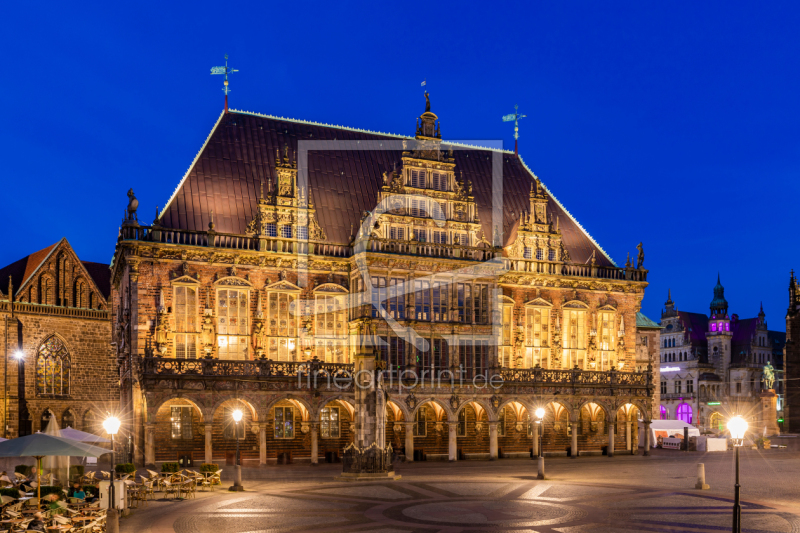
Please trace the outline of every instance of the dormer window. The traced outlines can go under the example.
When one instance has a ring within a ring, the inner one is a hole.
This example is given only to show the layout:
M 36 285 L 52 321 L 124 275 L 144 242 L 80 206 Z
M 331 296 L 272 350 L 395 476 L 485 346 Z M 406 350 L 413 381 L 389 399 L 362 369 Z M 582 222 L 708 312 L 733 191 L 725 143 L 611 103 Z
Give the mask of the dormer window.
M 411 216 L 418 217 L 424 216 L 426 209 L 426 200 L 412 198 L 410 212 Z
M 266 235 L 269 237 L 277 237 L 277 224 L 273 223 L 267 223 L 266 226 Z
M 524 247 L 523 258 L 528 259 L 532 259 L 532 249 L 533 248 L 525 246 L 527 247 Z
M 436 190 L 443 191 L 447 191 L 447 175 L 443 173 L 437 172 L 432 172 L 432 188 Z
M 420 188 L 425 188 L 426 176 L 426 172 L 423 170 L 411 170 L 410 183 L 411 187 Z
M 716 323 L 712 322 L 711 326 L 711 330 L 712 332 L 716 332 Z

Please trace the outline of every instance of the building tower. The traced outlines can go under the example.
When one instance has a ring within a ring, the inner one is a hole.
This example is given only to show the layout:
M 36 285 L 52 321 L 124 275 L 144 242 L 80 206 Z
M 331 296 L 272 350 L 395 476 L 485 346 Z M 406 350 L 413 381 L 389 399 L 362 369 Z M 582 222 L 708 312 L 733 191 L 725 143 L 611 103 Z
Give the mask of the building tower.
M 709 361 L 716 367 L 717 373 L 721 376 L 726 376 L 731 360 L 731 344 L 732 336 L 730 318 L 728 314 L 728 304 L 724 296 L 724 288 L 721 284 L 719 273 L 717 283 L 713 290 L 714 297 L 710 304 L 710 317 L 708 329 L 706 335 L 708 343 L 708 353 Z
M 789 290 L 789 304 L 786 316 L 786 341 L 783 365 L 785 372 L 784 392 L 785 396 L 784 415 L 785 422 L 784 429 L 794 433 L 800 432 L 800 286 L 793 270 L 790 275 Z
M 675 309 L 675 305 L 671 298 L 671 289 L 668 289 L 668 298 L 665 304 L 665 308 L 662 312 L 661 319 L 673 317 L 677 316 L 677 310 Z

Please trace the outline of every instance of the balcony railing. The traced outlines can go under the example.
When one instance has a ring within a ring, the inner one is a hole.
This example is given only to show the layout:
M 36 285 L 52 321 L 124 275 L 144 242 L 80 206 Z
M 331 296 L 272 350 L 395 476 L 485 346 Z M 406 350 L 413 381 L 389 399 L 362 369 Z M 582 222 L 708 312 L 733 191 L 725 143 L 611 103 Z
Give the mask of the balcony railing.
M 336 377 L 346 379 L 352 378 L 353 364 L 327 363 L 314 359 L 302 362 L 291 362 L 266 360 L 244 361 L 236 361 L 212 359 L 179 359 L 155 357 L 146 357 L 143 361 L 142 373 L 145 377 L 168 376 L 191 378 L 299 378 L 316 375 L 315 382 Z M 599 386 L 625 388 L 646 388 L 652 386 L 652 373 L 639 373 L 611 371 L 607 372 L 574 370 L 553 370 L 540 368 L 522 369 L 499 368 L 495 371 L 489 370 L 488 375 L 499 375 L 504 383 L 515 384 L 558 384 L 577 387 L 588 387 Z M 465 382 L 457 370 L 453 374 L 453 378 L 456 383 L 470 384 L 469 378 Z M 403 382 L 416 381 L 413 373 L 405 372 Z M 397 382 L 397 373 L 389 373 L 386 378 L 387 382 Z M 441 384 L 449 382 L 450 377 L 441 380 Z

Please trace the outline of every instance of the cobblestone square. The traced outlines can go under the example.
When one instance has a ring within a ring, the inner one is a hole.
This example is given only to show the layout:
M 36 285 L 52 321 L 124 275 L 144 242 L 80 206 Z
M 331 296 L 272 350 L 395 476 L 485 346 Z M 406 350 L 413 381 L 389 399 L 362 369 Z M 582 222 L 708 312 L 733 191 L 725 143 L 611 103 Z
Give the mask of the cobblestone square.
M 281 466 L 243 470 L 245 493 L 228 493 L 223 486 L 189 500 L 152 500 L 121 522 L 122 533 L 207 533 L 326 532 L 351 531 L 378 533 L 509 531 L 575 533 L 730 531 L 733 488 L 733 453 L 710 454 L 655 450 L 651 457 L 631 456 L 547 459 L 547 480 L 536 480 L 536 462 L 528 460 L 464 461 L 453 463 L 398 463 L 395 470 L 403 477 L 395 482 L 344 483 L 333 479 L 342 470 L 339 464 Z M 743 506 L 743 532 L 800 532 L 800 488 L 796 482 L 800 471 L 800 454 L 748 451 L 742 453 L 741 474 Z M 694 490 L 698 462 L 704 463 L 709 491 Z

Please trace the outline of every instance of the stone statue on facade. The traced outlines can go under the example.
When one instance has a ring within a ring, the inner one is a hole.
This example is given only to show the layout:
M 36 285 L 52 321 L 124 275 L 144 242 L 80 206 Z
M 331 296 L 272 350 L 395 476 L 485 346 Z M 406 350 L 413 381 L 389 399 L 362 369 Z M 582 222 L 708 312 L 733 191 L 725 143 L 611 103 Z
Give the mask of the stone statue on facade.
M 430 101 L 429 94 L 426 90 L 424 94 L 426 101 L 425 113 L 426 112 L 430 112 L 431 110 L 431 106 Z
M 130 221 L 138 220 L 136 213 L 139 203 L 135 196 L 132 188 L 128 191 L 127 195 L 129 199 L 129 203 L 127 207 L 127 220 Z
M 762 378 L 766 388 L 769 390 L 772 390 L 774 386 L 775 376 L 775 372 L 774 368 L 771 364 L 771 362 L 767 362 L 767 364 L 763 368 L 763 376 Z
M 637 247 L 638 252 L 637 263 L 637 269 L 643 269 L 644 257 L 643 245 L 641 241 Z

